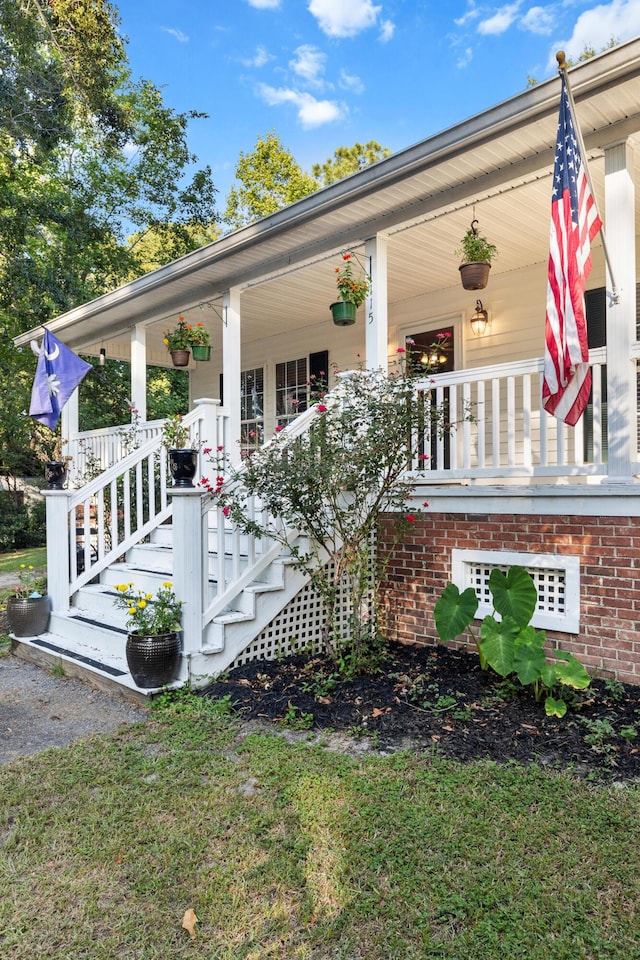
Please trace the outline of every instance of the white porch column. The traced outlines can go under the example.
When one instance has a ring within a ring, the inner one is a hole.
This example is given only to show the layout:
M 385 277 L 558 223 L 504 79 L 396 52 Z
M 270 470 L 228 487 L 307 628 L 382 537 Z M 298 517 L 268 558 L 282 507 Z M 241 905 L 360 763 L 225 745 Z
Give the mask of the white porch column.
M 618 303 L 610 303 L 611 277 L 607 283 L 606 334 L 607 346 L 608 459 L 608 479 L 618 481 L 631 480 L 631 463 L 636 457 L 637 444 L 636 387 L 636 364 L 631 359 L 631 345 L 635 340 L 636 318 L 635 219 L 635 194 L 633 180 L 633 150 L 626 141 L 605 149 L 605 162 L 606 242 L 619 296 Z
M 240 304 L 240 288 L 234 287 L 225 292 L 223 300 L 223 406 L 228 412 L 225 431 L 225 449 L 231 463 L 239 463 L 241 456 L 241 412 L 240 403 L 241 381 L 241 327 Z
M 372 287 L 365 303 L 366 338 L 365 344 L 366 368 L 371 369 L 383 369 L 386 373 L 388 360 L 387 261 L 387 237 L 383 234 L 379 234 L 367 240 L 365 246 L 365 255 L 370 258 Z
M 79 429 L 79 388 L 76 388 L 73 392 L 61 411 L 61 436 L 63 441 L 62 450 L 62 455 L 69 455 L 75 458 L 76 446 L 76 440 Z
M 146 327 L 140 324 L 136 324 L 131 331 L 131 391 L 130 398 L 139 415 L 140 422 L 144 423 L 147 419 L 146 374 Z

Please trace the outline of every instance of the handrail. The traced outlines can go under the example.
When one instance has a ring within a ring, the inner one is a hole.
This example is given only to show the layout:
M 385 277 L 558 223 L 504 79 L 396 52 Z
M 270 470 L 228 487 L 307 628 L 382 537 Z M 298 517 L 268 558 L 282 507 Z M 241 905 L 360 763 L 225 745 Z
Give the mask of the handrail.
M 56 576 L 56 601 L 59 608 L 66 607 L 69 597 L 132 547 L 146 538 L 156 528 L 171 516 L 172 506 L 167 495 L 167 458 L 164 454 L 161 430 L 126 456 L 109 466 L 102 474 L 78 489 L 64 493 L 64 502 L 52 501 L 50 511 L 48 506 L 47 537 L 56 545 L 68 541 L 68 559 L 59 566 L 67 573 Z M 181 419 L 193 439 L 204 427 L 212 433 L 211 442 L 217 442 L 224 432 L 221 422 L 226 415 L 217 401 L 201 401 Z

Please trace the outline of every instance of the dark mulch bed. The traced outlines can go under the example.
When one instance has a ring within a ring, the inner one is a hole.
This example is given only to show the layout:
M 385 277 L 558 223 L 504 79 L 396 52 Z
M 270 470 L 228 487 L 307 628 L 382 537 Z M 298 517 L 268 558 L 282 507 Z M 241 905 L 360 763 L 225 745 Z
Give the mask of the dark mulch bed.
M 595 679 L 587 691 L 577 691 L 564 719 L 545 716 L 544 703 L 536 703 L 531 690 L 480 669 L 477 654 L 445 648 L 392 645 L 382 668 L 378 673 L 343 681 L 328 657 L 296 656 L 280 660 L 255 662 L 235 669 L 203 691 L 207 697 L 229 697 L 243 719 L 258 719 L 299 729 L 342 731 L 372 738 L 374 746 L 383 750 L 437 751 L 442 756 L 464 761 L 486 758 L 501 762 L 535 763 L 585 778 L 613 781 L 630 781 L 640 777 L 640 687 Z

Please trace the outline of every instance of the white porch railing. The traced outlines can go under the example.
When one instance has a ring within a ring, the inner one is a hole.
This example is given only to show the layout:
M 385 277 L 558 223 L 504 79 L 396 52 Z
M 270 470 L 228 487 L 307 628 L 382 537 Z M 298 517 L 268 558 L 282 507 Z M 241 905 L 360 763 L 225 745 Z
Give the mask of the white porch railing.
M 436 375 L 416 382 L 417 400 L 422 406 L 424 428 L 416 432 L 412 447 L 412 466 L 414 470 L 427 470 L 427 482 L 458 481 L 498 481 L 512 477 L 569 477 L 607 474 L 607 428 L 606 375 L 606 350 L 591 352 L 593 389 L 591 403 L 576 427 L 569 427 L 547 414 L 541 402 L 543 359 L 534 359 Z M 439 422 L 434 409 L 444 406 L 446 410 L 445 429 L 430 426 Z

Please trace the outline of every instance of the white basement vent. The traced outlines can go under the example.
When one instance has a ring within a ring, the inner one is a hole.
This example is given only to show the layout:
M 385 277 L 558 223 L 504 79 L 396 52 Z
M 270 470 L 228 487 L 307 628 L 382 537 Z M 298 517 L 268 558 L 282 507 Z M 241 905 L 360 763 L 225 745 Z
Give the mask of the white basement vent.
M 537 608 L 531 623 L 537 628 L 574 633 L 579 633 L 579 558 L 569 556 L 492 551 L 452 549 L 452 579 L 461 591 L 469 587 L 474 589 L 479 600 L 477 618 L 481 619 L 494 611 L 488 581 L 493 569 L 498 568 L 506 574 L 509 568 L 516 565 L 525 568 L 532 577 L 538 593 Z

